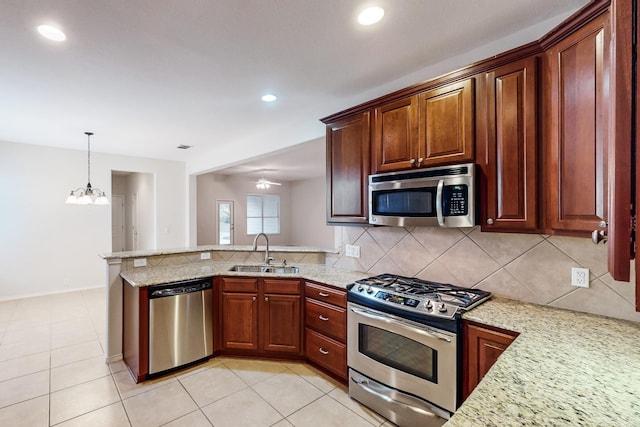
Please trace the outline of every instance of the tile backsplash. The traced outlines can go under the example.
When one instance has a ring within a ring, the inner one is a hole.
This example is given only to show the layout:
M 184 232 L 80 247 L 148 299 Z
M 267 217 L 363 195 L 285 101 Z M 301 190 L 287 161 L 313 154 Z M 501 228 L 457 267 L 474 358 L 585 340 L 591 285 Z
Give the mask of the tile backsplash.
M 590 239 L 530 234 L 482 233 L 479 227 L 458 229 L 417 227 L 413 228 L 391 227 L 342 227 L 342 229 L 341 250 L 339 254 L 327 254 L 326 263 L 337 267 L 368 272 L 372 274 L 391 273 L 471 287 L 477 287 L 508 298 L 640 322 L 640 313 L 635 312 L 634 304 L 635 292 L 633 264 L 631 283 L 614 281 L 607 271 L 607 245 L 594 245 Z M 584 267 L 590 270 L 589 288 L 571 287 L 571 267 Z M 346 244 L 360 246 L 360 258 L 345 257 L 344 248 Z

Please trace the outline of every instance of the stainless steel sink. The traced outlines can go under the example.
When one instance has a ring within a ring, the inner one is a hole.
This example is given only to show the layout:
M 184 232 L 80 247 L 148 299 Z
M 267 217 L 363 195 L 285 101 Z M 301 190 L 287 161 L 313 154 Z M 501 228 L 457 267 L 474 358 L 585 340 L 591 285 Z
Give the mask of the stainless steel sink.
M 288 274 L 292 274 L 299 273 L 300 270 L 299 267 L 294 266 L 282 265 L 253 265 L 241 264 L 239 265 L 235 265 L 228 270 L 231 271 L 239 272 L 256 273 L 265 273 Z

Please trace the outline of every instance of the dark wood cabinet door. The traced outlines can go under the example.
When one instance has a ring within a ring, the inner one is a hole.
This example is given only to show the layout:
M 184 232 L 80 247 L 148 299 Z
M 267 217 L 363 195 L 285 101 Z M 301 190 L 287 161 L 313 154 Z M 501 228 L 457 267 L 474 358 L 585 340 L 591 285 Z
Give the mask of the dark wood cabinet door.
M 470 78 L 435 89 L 424 92 L 418 95 L 419 113 L 418 159 L 416 159 L 417 166 L 427 166 L 468 161 L 474 161 L 474 114 L 475 86 L 474 79 Z
M 547 200 L 546 215 L 547 227 L 551 233 L 589 236 L 598 226 L 599 222 L 608 218 L 608 143 L 610 51 L 610 34 L 609 13 L 605 13 L 584 26 L 548 50 L 544 58 L 545 77 L 543 82 L 545 98 L 543 112 L 545 144 L 543 171 L 546 177 Z
M 466 321 L 463 324 L 463 338 L 464 342 L 463 359 L 463 367 L 464 371 L 463 380 L 463 400 L 466 399 L 484 376 L 495 363 L 499 357 L 504 351 L 514 340 L 517 336 L 517 333 L 492 328 Z
M 413 96 L 383 105 L 374 109 L 372 145 L 372 166 L 373 173 L 378 173 L 411 168 L 415 163 L 418 157 L 417 139 L 418 135 L 418 107 L 417 96 Z
M 126 364 L 136 383 L 146 380 L 148 372 L 149 344 L 149 310 L 148 287 L 141 287 L 133 286 L 123 279 L 123 359 Z
M 341 223 L 368 224 L 368 177 L 370 169 L 370 131 L 369 112 L 356 114 L 327 125 L 327 151 L 327 223 Z
M 477 164 L 484 170 L 481 225 L 483 231 L 534 231 L 539 227 L 538 208 L 538 152 L 537 111 L 538 106 L 537 57 L 532 57 L 496 69 L 486 73 L 483 90 L 479 90 L 485 103 L 478 113 L 478 126 L 479 132 Z
M 302 317 L 301 316 L 301 295 L 264 294 L 264 303 L 263 318 L 261 323 L 264 327 L 262 332 L 263 340 L 263 349 L 266 351 L 292 353 L 301 354 L 301 343 L 302 339 L 301 328 Z
M 249 350 L 258 350 L 258 308 L 257 293 L 248 293 L 222 292 L 221 304 L 222 306 L 222 345 L 224 349 Z

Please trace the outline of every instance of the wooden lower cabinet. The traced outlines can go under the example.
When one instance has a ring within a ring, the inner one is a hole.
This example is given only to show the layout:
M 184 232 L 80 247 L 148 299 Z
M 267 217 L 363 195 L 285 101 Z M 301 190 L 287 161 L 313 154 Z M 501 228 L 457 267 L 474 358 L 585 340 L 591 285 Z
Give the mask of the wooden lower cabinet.
M 331 372 L 343 380 L 347 378 L 346 351 L 346 343 L 332 339 L 309 328 L 306 328 L 305 339 L 306 356 L 310 361 Z
M 123 280 L 123 357 L 124 361 L 136 383 L 144 381 L 148 373 L 149 338 L 148 293 L 148 288 L 132 286 L 127 282 Z
M 346 340 L 346 293 L 345 289 L 341 289 L 306 281 L 305 286 L 305 356 L 312 363 L 318 366 L 342 381 L 347 381 Z
M 477 323 L 468 321 L 463 321 L 463 400 L 466 399 L 508 346 L 514 341 L 518 334 L 514 332 Z
M 220 298 L 221 350 L 227 353 L 241 353 L 247 351 L 253 353 L 302 355 L 302 308 L 301 285 L 299 279 L 278 279 L 223 277 L 220 280 Z

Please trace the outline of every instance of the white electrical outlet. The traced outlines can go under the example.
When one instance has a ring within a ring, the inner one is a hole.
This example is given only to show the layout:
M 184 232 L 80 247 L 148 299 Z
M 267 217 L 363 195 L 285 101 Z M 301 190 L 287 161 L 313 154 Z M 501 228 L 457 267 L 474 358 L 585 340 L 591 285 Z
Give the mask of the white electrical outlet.
M 589 286 L 589 268 L 584 268 L 572 267 L 571 272 L 571 284 L 572 286 L 588 288 Z
M 147 262 L 146 258 L 136 258 L 138 259 L 134 259 L 134 267 L 142 267 L 147 266 Z
M 210 252 L 202 252 L 200 255 L 200 259 L 203 260 L 207 260 L 211 259 L 211 255 Z
M 345 255 L 348 257 L 359 258 L 360 256 L 360 246 L 350 245 L 346 245 L 345 248 Z

